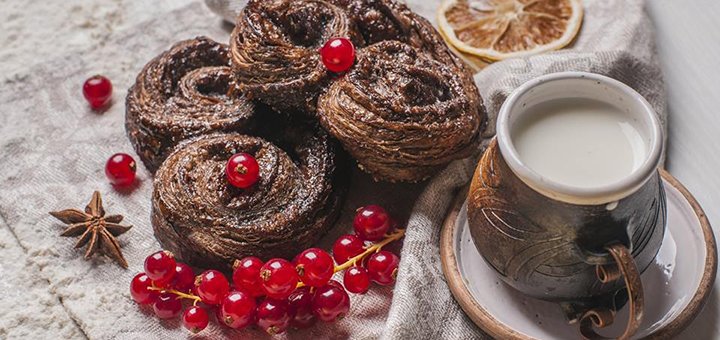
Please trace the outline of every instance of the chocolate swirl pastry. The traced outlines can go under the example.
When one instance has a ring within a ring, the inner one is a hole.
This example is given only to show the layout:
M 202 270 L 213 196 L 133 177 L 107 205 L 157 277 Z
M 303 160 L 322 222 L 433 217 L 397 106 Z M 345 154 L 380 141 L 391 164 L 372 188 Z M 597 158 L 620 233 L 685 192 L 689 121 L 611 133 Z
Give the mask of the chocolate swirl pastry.
M 281 111 L 296 109 L 314 113 L 318 93 L 329 83 L 331 76 L 322 63 L 318 49 L 322 47 L 327 40 L 333 37 L 348 37 L 358 46 L 362 45 L 362 40 L 353 23 L 342 9 L 324 1 L 310 0 L 251 0 L 241 13 L 231 37 L 231 48 L 233 67 L 236 79 L 241 90 L 253 98 L 264 102 Z
M 388 40 L 398 40 L 430 54 L 434 58 L 449 65 L 462 66 L 460 58 L 455 57 L 445 44 L 441 36 L 428 21 L 408 8 L 405 4 L 392 0 L 328 0 L 332 3 L 345 10 L 357 25 L 366 43 L 371 44 Z
M 452 160 L 468 156 L 476 145 L 481 118 L 478 108 L 469 96 L 461 75 L 457 74 L 454 68 L 437 61 L 409 45 L 396 41 L 383 41 L 362 50 L 354 67 L 346 76 L 334 82 L 318 100 L 318 112 L 322 125 L 343 144 L 344 148 L 358 161 L 360 167 L 371 174 L 378 180 L 412 182 L 423 180 L 435 173 Z
M 413 46 L 424 51 L 431 51 L 435 49 L 438 42 L 443 46 L 442 40 L 429 22 L 409 9 L 406 5 L 393 0 L 327 0 L 345 10 L 357 25 L 366 43 L 371 44 L 387 40 L 398 40 Z
M 267 139 L 237 134 L 214 134 L 201 136 L 184 143 L 169 156 L 156 173 L 152 203 L 152 222 L 156 236 L 164 248 L 193 265 L 206 268 L 229 268 L 233 260 L 251 255 L 267 259 L 274 257 L 290 258 L 319 240 L 336 220 L 348 176 L 338 153 L 339 148 L 318 125 L 294 124 L 294 126 L 278 129 Z M 227 182 L 224 171 L 228 157 L 239 152 L 251 153 L 260 165 L 260 178 L 254 186 L 245 190 L 234 187 Z
M 474 82 L 470 68 L 448 48 L 443 39 L 429 21 L 411 10 L 404 4 L 394 0 L 328 0 L 332 3 L 345 10 L 356 23 L 367 45 L 388 40 L 397 40 L 412 46 L 426 53 L 436 60 L 449 66 L 456 68 L 456 72 L 461 75 L 468 98 L 484 116 L 484 109 L 482 101 Z
M 136 78 L 136 82 L 129 90 L 126 100 L 126 131 L 142 161 L 151 172 L 155 171 L 169 153 L 178 143 L 191 137 L 211 132 L 226 131 L 244 132 L 251 126 L 255 107 L 243 94 L 233 88 L 228 46 L 203 37 L 179 42 L 149 62 Z

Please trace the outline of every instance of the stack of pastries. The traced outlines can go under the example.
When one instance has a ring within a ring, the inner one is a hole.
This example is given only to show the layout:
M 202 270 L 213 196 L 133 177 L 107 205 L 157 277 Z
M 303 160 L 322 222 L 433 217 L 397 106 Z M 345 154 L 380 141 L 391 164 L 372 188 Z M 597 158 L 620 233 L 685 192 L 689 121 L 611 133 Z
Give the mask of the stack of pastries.
M 350 177 L 347 154 L 377 181 L 420 182 L 435 174 L 453 160 L 466 157 L 478 146 L 479 130 L 485 118 L 482 102 L 468 67 L 450 51 L 429 22 L 394 0 L 250 0 L 239 16 L 229 46 L 203 37 L 177 43 L 144 66 L 126 99 L 126 132 L 145 166 L 155 174 L 152 204 L 152 223 L 159 242 L 183 260 L 200 267 L 228 268 L 233 259 L 245 256 L 289 257 L 316 242 L 334 224 Z M 228 184 L 223 169 L 229 157 L 241 151 L 255 156 L 260 166 L 260 179 L 252 188 L 240 189 Z M 357 51 L 354 65 L 341 75 L 331 72 L 323 64 L 318 51 L 331 37 L 349 38 Z

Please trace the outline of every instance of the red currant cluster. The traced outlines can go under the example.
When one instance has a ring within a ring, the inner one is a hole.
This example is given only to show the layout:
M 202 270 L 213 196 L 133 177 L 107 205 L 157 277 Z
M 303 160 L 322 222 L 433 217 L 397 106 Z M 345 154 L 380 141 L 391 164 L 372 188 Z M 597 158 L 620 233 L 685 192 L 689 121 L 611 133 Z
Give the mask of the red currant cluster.
M 240 329 L 254 324 L 272 335 L 285 332 L 289 327 L 306 328 L 314 325 L 317 320 L 332 322 L 345 316 L 351 307 L 348 292 L 362 294 L 368 291 L 371 281 L 381 285 L 389 285 L 394 282 L 399 264 L 398 256 L 381 248 L 403 237 L 405 229 L 396 229 L 393 221 L 381 206 L 371 205 L 358 209 L 353 223 L 355 234 L 342 235 L 334 244 L 332 256 L 322 249 L 310 248 L 297 255 L 292 262 L 277 257 L 265 262 L 256 257 L 248 257 L 238 260 L 233 264 L 232 285 L 222 273 L 216 270 L 206 270 L 196 277 L 192 269 L 187 265 L 176 261 L 169 251 L 161 251 L 153 254 L 145 259 L 144 273 L 136 274 L 131 283 L 130 290 L 132 298 L 139 304 L 152 304 L 155 314 L 162 319 L 176 318 L 182 312 L 183 326 L 195 333 L 205 329 L 209 322 L 208 310 L 214 309 L 218 322 L 233 329 Z M 343 284 L 332 279 L 333 274 L 344 271 Z M 182 298 L 192 301 L 192 305 L 183 312 Z

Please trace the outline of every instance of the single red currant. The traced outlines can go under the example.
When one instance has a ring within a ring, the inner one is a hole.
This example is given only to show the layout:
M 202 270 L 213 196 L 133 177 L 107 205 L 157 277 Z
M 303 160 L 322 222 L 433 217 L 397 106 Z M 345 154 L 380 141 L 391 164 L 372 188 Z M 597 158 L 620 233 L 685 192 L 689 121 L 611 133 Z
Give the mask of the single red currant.
M 261 269 L 260 274 L 263 289 L 268 297 L 280 300 L 285 299 L 295 290 L 298 282 L 298 275 L 296 269 L 291 263 L 284 259 L 275 258 L 270 260 L 263 265 Z
M 136 177 L 136 163 L 130 155 L 123 153 L 116 153 L 109 158 L 106 163 L 105 170 L 106 176 L 113 185 L 120 187 L 127 186 L 133 183 Z
M 152 282 L 145 273 L 139 273 L 132 279 L 130 287 L 130 292 L 133 299 L 136 303 L 141 304 L 148 304 L 152 303 L 156 301 L 160 292 L 148 289 L 152 286 Z
M 195 275 L 191 267 L 186 264 L 177 262 L 175 269 L 175 274 L 171 286 L 177 290 L 184 292 L 190 291 L 194 287 Z
M 312 299 L 313 295 L 308 286 L 305 286 L 298 288 L 288 297 L 289 313 L 293 316 L 290 325 L 299 329 L 308 328 L 315 324 L 317 320 L 312 310 Z
M 259 258 L 250 256 L 234 262 L 233 267 L 233 282 L 235 287 L 239 290 L 243 290 L 249 293 L 254 297 L 262 296 L 265 294 L 261 284 L 260 272 L 263 262 Z
M 219 314 L 219 321 L 221 321 L 227 326 L 231 328 L 238 329 L 246 327 L 254 323 L 256 318 L 256 303 L 254 298 L 247 293 L 242 291 L 233 291 L 224 298 L 220 307 Z
M 252 155 L 245 153 L 238 153 L 230 157 L 226 165 L 226 175 L 229 182 L 234 186 L 243 189 L 247 189 L 257 182 L 259 178 L 259 166 L 256 160 Z
M 145 272 L 150 279 L 156 282 L 165 283 L 169 283 L 174 277 L 176 273 L 176 262 L 172 253 L 168 251 L 159 251 L 149 256 L 145 259 L 144 266 Z
M 345 316 L 349 310 L 350 304 L 349 296 L 339 283 L 334 284 L 330 284 L 317 288 L 312 300 L 312 306 L 314 314 L 321 320 L 327 322 L 331 322 L 336 320 Z
M 321 56 L 322 61 L 326 68 L 332 72 L 339 73 L 347 71 L 353 64 L 355 60 L 355 48 L 352 42 L 346 38 L 338 37 L 329 39 L 319 51 Z
M 157 288 L 168 289 L 174 288 L 172 286 L 172 280 L 169 281 L 152 281 L 152 285 Z
M 272 335 L 280 334 L 286 331 L 290 323 L 291 317 L 289 311 L 288 302 L 284 300 L 277 300 L 269 298 L 265 298 L 257 307 L 257 325 L 263 330 Z
M 367 270 L 371 280 L 381 285 L 389 285 L 393 283 L 396 277 L 399 264 L 399 257 L 391 252 L 384 250 L 371 255 L 366 264 Z
M 377 205 L 369 205 L 358 209 L 353 222 L 354 231 L 362 240 L 377 241 L 382 239 L 387 232 L 390 226 L 390 217 L 385 210 L 385 209 Z
M 100 75 L 95 75 L 86 80 L 83 85 L 83 95 L 93 109 L 100 109 L 109 103 L 112 98 L 112 85 L 109 79 Z
M 169 319 L 177 317 L 180 313 L 182 309 L 182 304 L 178 297 L 172 294 L 168 293 L 161 293 L 155 302 L 153 306 L 154 311 L 157 317 L 161 319 Z
M 351 234 L 346 234 L 337 239 L 334 244 L 332 250 L 334 259 L 338 265 L 342 264 L 346 262 L 351 258 L 356 256 L 360 254 L 365 250 L 364 245 L 362 240 L 356 236 Z
M 229 283 L 226 277 L 220 272 L 216 270 L 207 270 L 195 278 L 195 285 L 197 288 L 197 293 L 204 303 L 211 305 L 216 305 L 221 303 L 229 291 Z
M 345 290 L 345 289 L 341 283 L 336 280 L 330 280 L 328 283 L 328 285 L 334 286 L 340 289 Z
M 184 327 L 193 333 L 197 333 L 205 329 L 209 323 L 209 319 L 208 314 L 206 310 L 200 307 L 196 306 L 192 306 L 183 312 L 182 320 Z
M 344 275 L 343 282 L 347 291 L 357 294 L 363 294 L 367 292 L 369 288 L 370 282 L 370 278 L 368 273 L 366 269 L 362 267 L 358 266 L 353 266 L 345 271 Z
M 317 248 L 311 248 L 304 251 L 296 257 L 295 264 L 298 275 L 301 281 L 308 286 L 319 287 L 328 283 L 334 273 L 334 263 L 332 257 L 324 250 Z

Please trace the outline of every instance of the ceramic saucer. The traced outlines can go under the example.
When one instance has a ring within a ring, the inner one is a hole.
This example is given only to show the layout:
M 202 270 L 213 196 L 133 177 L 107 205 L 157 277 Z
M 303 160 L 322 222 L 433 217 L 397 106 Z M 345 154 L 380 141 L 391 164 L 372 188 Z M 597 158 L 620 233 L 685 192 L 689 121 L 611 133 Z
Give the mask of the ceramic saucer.
M 690 323 L 700 311 L 713 286 L 717 269 L 717 257 L 715 240 L 707 218 L 694 198 L 677 180 L 665 171 L 660 171 L 665 185 L 668 212 L 667 227 L 663 242 L 655 261 L 641 276 L 645 294 L 645 313 L 642 326 L 634 338 L 641 339 L 668 338 L 678 333 Z M 501 339 L 581 339 L 577 324 L 568 324 L 558 304 L 527 297 L 504 284 L 475 248 L 468 227 L 465 198 L 458 199 L 446 218 L 441 237 L 441 253 L 444 273 L 453 295 L 466 313 L 479 327 L 492 336 Z M 603 335 L 609 336 L 622 334 L 627 317 L 626 307 L 617 314 L 615 324 L 599 331 Z

